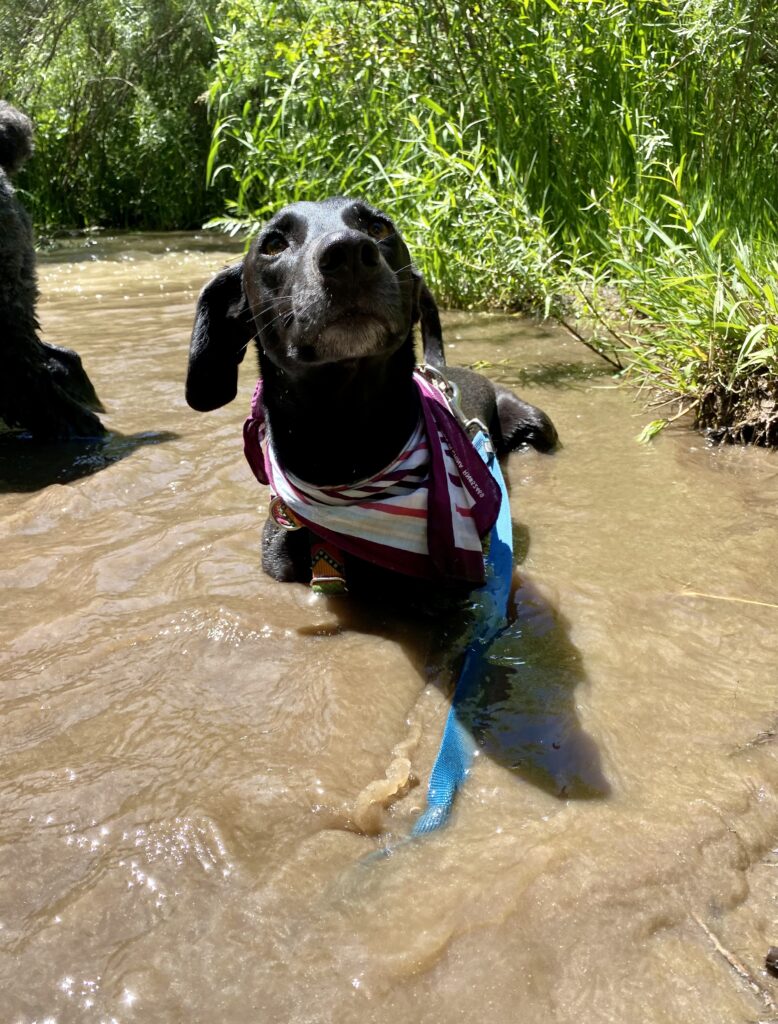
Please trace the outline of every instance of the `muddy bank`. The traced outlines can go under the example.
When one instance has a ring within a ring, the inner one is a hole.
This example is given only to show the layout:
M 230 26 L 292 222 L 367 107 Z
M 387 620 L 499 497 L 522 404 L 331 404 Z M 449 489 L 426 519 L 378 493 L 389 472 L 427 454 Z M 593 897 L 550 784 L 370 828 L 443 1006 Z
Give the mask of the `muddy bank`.
M 762 445 L 773 449 L 778 448 L 778 381 L 766 376 L 748 378 L 737 390 L 708 391 L 701 399 L 695 425 L 706 432 L 713 441 L 726 443 Z

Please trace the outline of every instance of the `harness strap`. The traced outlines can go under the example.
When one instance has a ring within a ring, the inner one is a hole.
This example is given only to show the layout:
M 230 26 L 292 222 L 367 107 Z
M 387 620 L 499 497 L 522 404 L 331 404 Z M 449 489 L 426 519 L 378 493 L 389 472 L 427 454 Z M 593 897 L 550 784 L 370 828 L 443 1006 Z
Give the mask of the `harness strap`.
M 499 487 L 472 445 L 471 436 L 456 405 L 456 388 L 430 367 L 419 367 L 413 375 L 421 412 L 416 426 L 392 462 L 368 478 L 341 485 L 318 485 L 301 479 L 279 462 L 264 406 L 261 379 L 257 384 L 249 417 L 244 425 L 244 451 L 257 480 L 270 487 L 273 494 L 270 513 L 284 529 L 308 528 L 310 532 L 337 546 L 346 554 L 413 578 L 464 582 L 476 588 L 485 580 L 482 538 L 488 534 L 496 518 L 500 501 Z
M 458 709 L 481 678 L 484 657 L 493 640 L 504 627 L 513 571 L 513 548 L 509 501 L 504 478 L 488 437 L 482 430 L 473 439 L 474 446 L 486 464 L 500 488 L 501 500 L 498 518 L 490 533 L 486 558 L 486 583 L 475 593 L 477 614 L 473 635 L 466 649 L 460 674 L 456 685 L 438 753 L 431 772 L 427 798 L 427 808 L 416 821 L 411 833 L 415 837 L 436 830 L 445 824 L 450 814 L 456 793 L 466 779 L 473 759 L 474 743 L 472 737 L 459 718 Z
M 343 595 L 349 592 L 347 587 L 344 555 L 340 548 L 334 544 L 311 533 L 310 541 L 311 561 L 311 579 L 310 586 L 313 592 L 330 595 Z

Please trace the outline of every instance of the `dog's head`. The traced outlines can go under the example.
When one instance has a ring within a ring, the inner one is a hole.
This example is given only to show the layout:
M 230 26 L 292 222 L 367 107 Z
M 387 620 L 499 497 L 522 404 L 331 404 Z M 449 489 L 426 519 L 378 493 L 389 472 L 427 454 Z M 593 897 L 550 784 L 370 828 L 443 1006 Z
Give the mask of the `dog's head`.
M 0 165 L 9 175 L 17 172 L 31 155 L 34 148 L 32 123 L 29 118 L 6 101 L 0 99 Z
M 443 365 L 443 348 L 438 310 L 418 271 L 398 230 L 385 214 L 358 199 L 336 198 L 317 203 L 301 202 L 282 209 L 260 231 L 243 261 L 222 271 L 203 290 L 198 301 L 190 351 L 185 397 L 193 408 L 204 411 L 224 405 L 236 396 L 239 364 L 251 339 L 257 339 L 261 355 L 289 376 L 299 376 L 320 365 L 360 359 L 389 357 L 411 339 L 413 325 L 421 319 L 425 359 L 435 365 Z

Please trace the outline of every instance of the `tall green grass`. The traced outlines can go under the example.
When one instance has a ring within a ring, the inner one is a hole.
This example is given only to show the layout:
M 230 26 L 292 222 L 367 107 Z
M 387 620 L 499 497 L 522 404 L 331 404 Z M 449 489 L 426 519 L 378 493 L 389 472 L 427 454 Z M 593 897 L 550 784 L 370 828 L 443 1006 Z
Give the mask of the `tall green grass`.
M 764 0 L 499 0 L 483 4 L 440 0 L 343 5 L 330 0 L 267 3 L 256 0 L 231 0 L 222 7 L 215 36 L 218 55 L 208 99 L 215 124 L 207 169 L 212 182 L 231 180 L 229 209 L 220 226 L 253 228 L 268 212 L 287 202 L 345 192 L 365 195 L 400 218 L 415 257 L 443 301 L 451 305 L 561 311 L 569 294 L 580 293 L 600 330 L 586 340 L 649 389 L 674 397 L 705 426 L 718 426 L 738 440 L 777 440 L 767 417 L 745 429 L 755 401 L 763 413 L 776 390 L 774 212 L 778 205 L 773 101 L 778 9 Z
M 776 217 L 778 202 L 775 119 L 778 5 L 768 0 L 148 0 L 35 0 L 9 9 L 0 23 L 0 89 L 38 122 L 38 152 L 19 182 L 39 224 L 187 228 L 214 211 L 220 228 L 253 231 L 269 212 L 293 200 L 346 193 L 365 195 L 399 219 L 416 260 L 443 302 L 451 306 L 541 311 L 569 318 L 570 296 L 578 296 L 593 326 L 585 341 L 647 390 L 676 400 L 652 429 L 688 408 L 702 426 L 713 426 L 734 439 L 776 442 Z
M 584 304 L 596 327 L 589 343 L 628 370 L 649 393 L 655 404 L 673 409 L 647 425 L 640 439 L 648 440 L 674 419 L 691 412 L 696 423 L 720 439 L 778 446 L 778 244 L 756 236 L 746 241 L 738 231 L 713 230 L 707 222 L 708 206 L 692 211 L 683 199 L 682 167 L 667 170 L 664 218 L 660 223 L 641 212 L 627 228 L 615 226 L 609 255 L 596 272 L 579 271 L 586 287 Z M 614 310 L 614 288 L 620 305 Z
M 462 100 L 444 106 L 421 89 L 425 84 L 418 63 L 419 52 L 428 52 L 412 9 L 401 5 L 353 5 L 358 24 L 347 23 L 336 4 L 295 5 L 231 3 L 229 31 L 218 37 L 219 59 L 209 98 L 216 118 L 207 172 L 215 183 L 231 176 L 234 183 L 228 216 L 215 221 L 228 230 L 252 227 L 267 213 L 297 199 L 348 193 L 366 195 L 401 220 L 414 253 L 446 303 L 460 306 L 479 305 L 522 307 L 547 303 L 558 252 L 541 208 L 530 209 L 525 175 L 518 176 L 516 164 L 489 144 L 484 118 L 471 119 Z M 398 49 L 395 34 L 413 41 Z

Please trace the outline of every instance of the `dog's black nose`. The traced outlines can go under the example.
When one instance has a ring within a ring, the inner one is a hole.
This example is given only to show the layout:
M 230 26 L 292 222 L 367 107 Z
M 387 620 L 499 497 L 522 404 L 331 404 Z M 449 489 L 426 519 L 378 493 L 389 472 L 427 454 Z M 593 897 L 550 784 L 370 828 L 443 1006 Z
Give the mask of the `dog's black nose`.
M 362 280 L 373 275 L 379 266 L 380 256 L 378 246 L 374 240 L 357 231 L 342 231 L 328 237 L 319 251 L 317 261 L 320 272 L 326 278 L 338 280 Z

